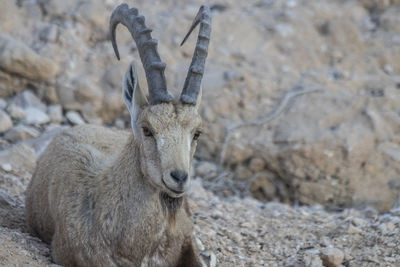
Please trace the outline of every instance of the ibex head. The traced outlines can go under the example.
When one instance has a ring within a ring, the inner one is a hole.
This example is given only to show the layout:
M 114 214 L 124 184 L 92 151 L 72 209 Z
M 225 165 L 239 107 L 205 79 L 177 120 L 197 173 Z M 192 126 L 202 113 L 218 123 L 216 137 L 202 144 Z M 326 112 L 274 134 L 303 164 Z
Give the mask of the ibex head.
M 157 51 L 157 41 L 151 37 L 151 29 L 146 27 L 144 17 L 138 14 L 137 8 L 129 8 L 127 4 L 121 4 L 112 13 L 110 23 L 111 39 L 116 56 L 119 60 L 119 54 L 115 39 L 115 30 L 119 22 L 127 27 L 136 43 L 145 72 L 148 85 L 149 100 L 140 88 L 134 63 L 131 63 L 123 79 L 123 95 L 125 103 L 130 112 L 133 131 L 139 147 L 142 171 L 151 184 L 170 196 L 174 198 L 181 197 L 189 187 L 189 169 L 196 148 L 197 140 L 200 134 L 201 119 L 198 111 L 201 95 L 200 86 L 207 54 L 211 30 L 211 18 L 209 8 L 205 6 L 201 7 L 188 33 L 181 44 L 183 44 L 194 28 L 200 23 L 200 29 L 196 46 L 182 92 L 179 100 L 175 101 L 168 92 L 164 72 L 166 64 L 162 62 Z

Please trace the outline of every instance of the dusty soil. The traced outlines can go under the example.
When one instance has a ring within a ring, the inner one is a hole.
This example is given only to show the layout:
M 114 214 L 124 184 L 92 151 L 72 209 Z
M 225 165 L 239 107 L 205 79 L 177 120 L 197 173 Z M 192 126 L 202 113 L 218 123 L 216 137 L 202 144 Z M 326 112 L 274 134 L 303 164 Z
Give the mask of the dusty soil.
M 393 209 L 390 213 L 380 214 L 374 208 L 366 207 L 361 210 L 351 209 L 346 209 L 340 212 L 328 212 L 321 206 L 307 206 L 295 207 L 275 202 L 264 203 L 252 198 L 243 198 L 235 197 L 225 198 L 218 196 L 203 188 L 201 179 L 197 178 L 193 181 L 190 196 L 190 204 L 192 209 L 195 226 L 195 233 L 204 247 L 202 253 L 206 255 L 215 254 L 218 266 L 324 266 L 322 259 L 327 251 L 333 250 L 342 266 L 397 266 L 400 261 L 400 209 Z M 37 238 L 31 236 L 25 232 L 22 195 L 12 197 L 4 189 L 0 193 L 0 266 L 51 266 L 49 247 Z

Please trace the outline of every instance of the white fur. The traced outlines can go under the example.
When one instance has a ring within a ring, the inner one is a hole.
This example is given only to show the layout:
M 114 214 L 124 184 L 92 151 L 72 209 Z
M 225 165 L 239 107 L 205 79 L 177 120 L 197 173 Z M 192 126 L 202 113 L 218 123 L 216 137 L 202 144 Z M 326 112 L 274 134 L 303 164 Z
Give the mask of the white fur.
M 190 153 L 191 147 L 191 140 L 192 142 L 191 134 L 189 134 L 188 137 L 187 142 L 188 146 L 188 150 Z
M 157 146 L 158 150 L 161 150 L 162 146 L 163 148 L 164 143 L 164 139 L 162 138 L 161 138 L 157 140 Z

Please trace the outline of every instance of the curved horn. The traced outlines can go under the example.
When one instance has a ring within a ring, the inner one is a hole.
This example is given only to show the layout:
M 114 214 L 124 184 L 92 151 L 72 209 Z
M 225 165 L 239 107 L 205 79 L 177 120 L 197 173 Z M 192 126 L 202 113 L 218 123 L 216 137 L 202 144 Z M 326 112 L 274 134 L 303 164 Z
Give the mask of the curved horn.
M 208 6 L 201 6 L 188 32 L 180 45 L 183 45 L 189 36 L 196 26 L 200 23 L 200 28 L 196 45 L 194 53 L 192 59 L 180 98 L 181 102 L 188 104 L 196 104 L 197 99 L 200 89 L 201 81 L 204 71 L 205 62 L 208 52 L 208 47 L 210 38 L 211 30 L 211 14 L 210 10 Z
M 120 59 L 115 36 L 115 31 L 118 24 L 120 23 L 127 27 L 136 43 L 139 53 L 146 75 L 149 90 L 150 102 L 152 104 L 156 104 L 164 102 L 171 102 L 173 98 L 167 91 L 166 81 L 164 73 L 166 65 L 165 63 L 161 61 L 160 57 L 157 50 L 157 40 L 152 38 L 151 35 L 152 29 L 146 27 L 144 16 L 138 14 L 138 9 L 134 8 L 130 9 L 127 4 L 121 4 L 113 10 L 110 20 L 110 35 L 112 44 L 117 58 Z

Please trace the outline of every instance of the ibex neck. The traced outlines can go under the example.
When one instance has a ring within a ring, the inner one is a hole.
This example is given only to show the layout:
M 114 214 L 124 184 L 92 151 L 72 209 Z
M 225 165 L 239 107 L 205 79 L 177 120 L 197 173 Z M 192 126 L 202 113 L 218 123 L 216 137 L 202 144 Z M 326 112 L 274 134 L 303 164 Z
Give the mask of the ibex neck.
M 131 133 L 125 146 L 117 158 L 112 167 L 112 172 L 118 177 L 115 177 L 117 181 L 119 181 L 122 188 L 119 189 L 122 191 L 136 192 L 138 193 L 143 192 L 144 188 L 146 192 L 149 191 L 155 191 L 152 193 L 156 193 L 156 191 L 151 185 L 149 181 L 143 175 L 141 166 L 139 148 L 139 146 L 134 137 Z

